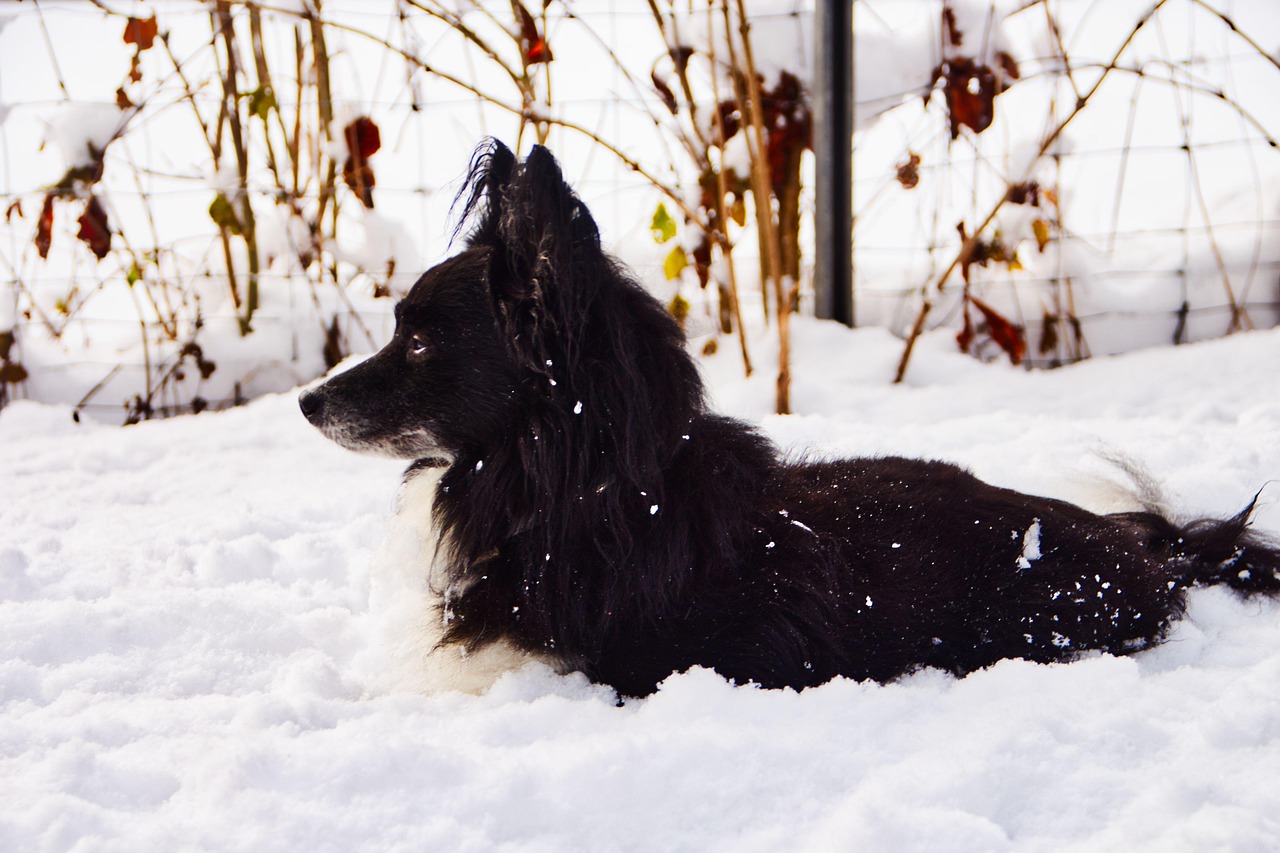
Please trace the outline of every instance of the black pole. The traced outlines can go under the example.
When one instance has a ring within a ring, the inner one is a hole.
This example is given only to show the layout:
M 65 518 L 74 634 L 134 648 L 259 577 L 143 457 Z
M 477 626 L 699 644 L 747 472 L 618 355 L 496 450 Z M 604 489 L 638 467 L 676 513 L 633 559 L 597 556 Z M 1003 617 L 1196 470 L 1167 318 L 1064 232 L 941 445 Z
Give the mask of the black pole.
M 852 0 L 816 0 L 814 97 L 815 107 L 814 144 L 816 164 L 815 257 L 815 310 L 818 317 L 837 320 L 849 326 L 854 326 L 852 235 L 853 49 Z

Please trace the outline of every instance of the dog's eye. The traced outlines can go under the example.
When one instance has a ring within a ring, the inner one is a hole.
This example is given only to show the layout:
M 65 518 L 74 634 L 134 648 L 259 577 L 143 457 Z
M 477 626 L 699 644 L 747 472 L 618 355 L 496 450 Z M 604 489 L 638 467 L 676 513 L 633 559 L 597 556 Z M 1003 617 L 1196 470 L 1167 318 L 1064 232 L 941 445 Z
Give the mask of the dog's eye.
M 423 334 L 415 334 L 409 339 L 408 350 L 409 355 L 414 356 L 421 356 L 426 354 L 429 348 L 430 344 L 429 340 Z

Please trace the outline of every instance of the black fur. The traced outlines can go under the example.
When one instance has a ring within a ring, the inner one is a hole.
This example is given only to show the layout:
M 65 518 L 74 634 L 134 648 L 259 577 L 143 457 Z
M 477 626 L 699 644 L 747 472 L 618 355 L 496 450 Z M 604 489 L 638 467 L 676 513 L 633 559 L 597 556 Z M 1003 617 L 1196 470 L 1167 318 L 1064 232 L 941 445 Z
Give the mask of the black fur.
M 397 309 L 396 337 L 378 355 L 302 397 L 307 417 L 344 445 L 445 465 L 434 509 L 445 561 L 445 642 L 474 648 L 501 638 L 629 694 L 646 694 L 671 673 L 702 664 L 742 683 L 801 688 L 839 676 L 886 681 L 925 666 L 963 674 L 1007 657 L 1060 662 L 1092 649 L 1124 654 L 1158 641 L 1182 610 L 1188 585 L 1224 583 L 1243 593 L 1280 593 L 1280 552 L 1247 529 L 1252 505 L 1232 519 L 1180 526 L 1152 512 L 1098 516 L 1071 504 L 994 487 L 947 463 L 893 458 L 790 464 L 751 426 L 708 412 L 699 374 L 670 315 L 615 261 L 602 252 L 595 224 L 546 149 L 536 147 L 522 164 L 496 141 L 479 151 L 462 197 L 471 231 L 465 250 L 425 274 Z

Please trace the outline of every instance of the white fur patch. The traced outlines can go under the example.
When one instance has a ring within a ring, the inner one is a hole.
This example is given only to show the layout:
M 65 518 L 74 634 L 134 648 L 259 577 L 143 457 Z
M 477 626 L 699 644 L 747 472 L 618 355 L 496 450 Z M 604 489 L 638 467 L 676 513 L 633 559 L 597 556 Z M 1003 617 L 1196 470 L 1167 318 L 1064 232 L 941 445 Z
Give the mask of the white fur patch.
M 1041 526 L 1040 519 L 1036 518 L 1024 533 L 1022 552 L 1017 561 L 1018 568 L 1023 570 L 1031 568 L 1033 562 L 1042 557 L 1041 544 Z
M 501 640 L 470 654 L 458 646 L 439 646 L 444 630 L 443 587 L 446 580 L 438 575 L 436 558 L 440 550 L 431 512 L 443 468 L 426 468 L 409 473 L 397 497 L 395 514 L 389 519 L 383 543 L 373 563 L 370 593 L 370 644 L 365 666 L 372 687 L 380 692 L 485 692 L 500 675 L 537 660 L 554 665 L 549 659 L 526 653 Z

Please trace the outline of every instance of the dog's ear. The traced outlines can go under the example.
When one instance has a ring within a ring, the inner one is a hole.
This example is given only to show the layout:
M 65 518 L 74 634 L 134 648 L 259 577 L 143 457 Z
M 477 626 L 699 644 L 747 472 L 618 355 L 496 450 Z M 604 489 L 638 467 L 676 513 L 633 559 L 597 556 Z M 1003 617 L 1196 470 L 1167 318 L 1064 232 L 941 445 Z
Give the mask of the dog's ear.
M 495 246 L 498 239 L 498 231 L 504 208 L 504 191 L 511 180 L 516 167 L 515 155 L 500 141 L 490 138 L 478 146 L 472 158 L 466 183 L 455 201 L 455 206 L 465 198 L 465 204 L 459 219 L 458 230 L 475 220 L 466 242 L 468 247 Z
M 551 381 L 553 361 L 573 351 L 575 337 L 585 317 L 585 310 L 601 277 L 590 271 L 604 260 L 596 224 L 585 206 L 565 182 L 559 166 L 547 148 L 536 145 L 503 189 L 490 263 L 490 287 L 500 321 L 518 359 L 529 369 Z

